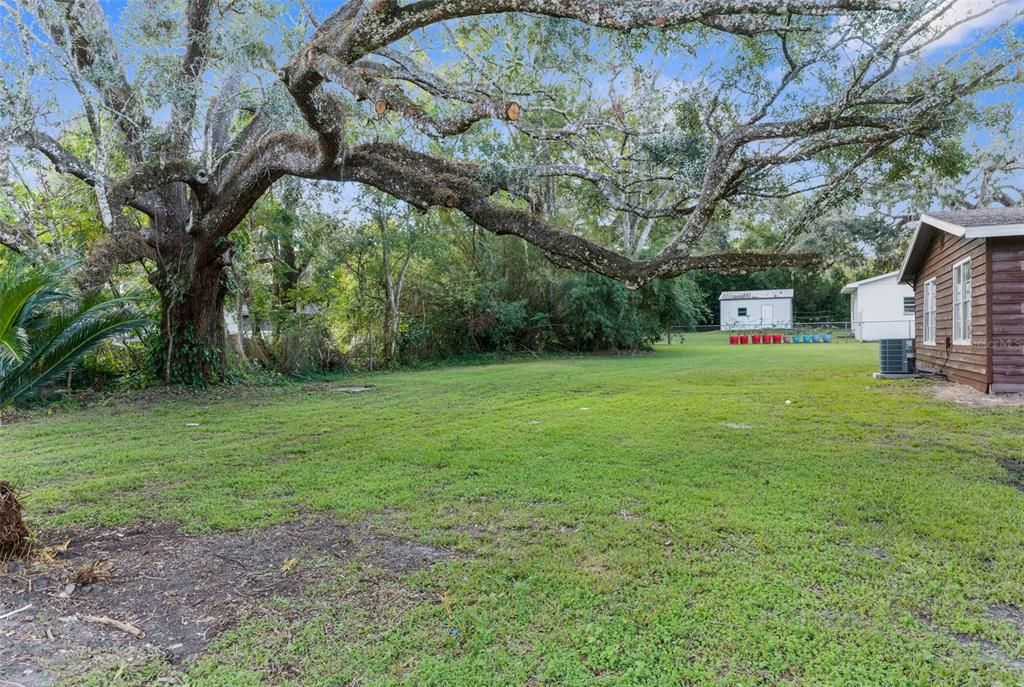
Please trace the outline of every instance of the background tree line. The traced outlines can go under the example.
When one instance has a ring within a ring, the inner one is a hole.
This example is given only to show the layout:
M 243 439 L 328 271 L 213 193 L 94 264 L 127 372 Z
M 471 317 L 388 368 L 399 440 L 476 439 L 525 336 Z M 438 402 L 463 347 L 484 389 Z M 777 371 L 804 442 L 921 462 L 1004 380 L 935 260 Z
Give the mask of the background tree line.
M 823 257 L 818 265 L 731 275 L 702 270 L 672 279 L 656 280 L 635 291 L 606 276 L 557 267 L 542 251 L 519 238 L 493 235 L 454 212 L 437 209 L 422 213 L 385 194 L 369 190 L 343 196 L 333 187 L 283 179 L 249 212 L 234 233 L 224 284 L 225 349 L 231 377 L 264 374 L 308 375 L 335 369 L 375 369 L 499 353 L 644 351 L 673 328 L 686 330 L 717 323 L 718 295 L 723 290 L 794 288 L 796 311 L 814 319 L 844 319 L 849 302 L 838 292 L 847 281 L 897 269 L 913 224 L 907 219 L 935 204 L 929 188 L 945 193 L 944 208 L 1019 202 L 1019 159 L 1012 152 L 1014 127 L 987 147 L 953 141 L 942 156 L 915 159 L 898 180 L 876 179 L 861 201 L 824 216 L 798 245 Z M 37 249 L 21 253 L 0 247 L 0 268 L 11 285 L 29 264 L 50 272 L 61 293 L 72 295 L 90 257 L 105 246 L 93 195 L 57 175 L 41 172 L 36 184 L 10 184 L 0 209 L 6 221 L 32 233 Z M 117 340 L 90 344 L 84 364 L 72 375 L 62 368 L 60 385 L 151 384 L 161 379 L 163 338 L 155 327 L 139 328 L 146 313 L 155 322 L 157 305 L 146 263 L 115 264 L 104 285 L 79 302 L 86 309 L 106 299 L 121 306 L 110 311 L 136 327 L 136 335 L 117 330 Z M 802 209 L 800 199 L 774 200 L 723 215 L 703 240 L 705 251 L 757 251 L 776 244 Z M 595 220 L 594 197 L 561 194 L 557 199 L 561 212 L 580 217 L 589 233 L 624 230 Z M 203 377 L 180 380 L 201 385 Z
M 130 297 L 159 324 L 140 336 L 122 335 L 92 354 L 94 375 L 198 385 L 256 369 L 297 373 L 347 366 L 372 368 L 499 351 L 639 351 L 672 326 L 688 328 L 714 317 L 722 288 L 797 286 L 799 309 L 836 312 L 841 281 L 892 267 L 915 217 L 923 208 L 1016 203 L 1020 198 L 1020 86 L 1024 48 L 1011 17 L 941 60 L 930 51 L 961 24 L 998 8 L 998 2 L 961 18 L 945 0 L 882 8 L 871 0 L 790 2 L 783 17 L 753 2 L 739 15 L 734 2 L 628 4 L 600 1 L 596 14 L 584 3 L 441 2 L 428 13 L 418 4 L 346 2 L 325 18 L 278 3 L 131 3 L 115 18 L 95 0 L 15 0 L 0 7 L 5 65 L 0 94 L 0 261 L 45 267 L 79 299 Z M 1000 104 L 980 106 L 982 94 L 992 93 Z
M 87 254 L 76 281 L 87 290 L 110 284 L 117 269 L 138 264 L 157 297 L 161 343 L 150 350 L 164 382 L 218 381 L 227 373 L 222 313 L 252 215 L 284 179 L 378 190 L 423 212 L 446 212 L 496 236 L 518 236 L 559 266 L 601 274 L 635 288 L 702 269 L 733 275 L 814 264 L 819 257 L 799 242 L 819 219 L 862 198 L 875 179 L 902 179 L 920 160 L 941 162 L 976 118 L 977 98 L 1019 86 L 1024 53 L 1013 15 L 1000 17 L 943 56 L 936 49 L 969 23 L 999 10 L 1004 0 L 961 8 L 956 1 L 792 0 L 782 12 L 753 1 L 676 2 L 443 0 L 425 3 L 347 1 L 321 17 L 309 4 L 207 0 L 132 2 L 114 9 L 94 0 L 13 0 L 0 4 L 0 52 L 6 57 L 0 87 L 0 150 L 10 163 L 0 184 L 13 199 L 10 207 L 52 215 L 50 194 L 37 195 L 44 174 L 55 191 L 69 183 L 87 195 L 100 237 Z M 46 252 L 35 219 L 0 222 L 0 243 L 21 254 Z M 725 227 L 757 226 L 764 216 L 787 219 L 771 241 L 712 240 Z M 555 309 L 523 306 L 493 312 L 496 323 L 547 315 L 557 338 L 571 347 Z M 403 263 L 388 250 L 383 278 L 393 316 Z M 392 316 L 384 340 L 388 360 L 399 351 L 400 321 Z M 611 319 L 587 340 L 613 340 L 628 328 Z M 253 258 L 290 264 L 289 242 L 278 240 L 275 250 Z M 289 285 L 275 284 L 278 307 Z M 473 340 L 509 339 L 490 332 Z

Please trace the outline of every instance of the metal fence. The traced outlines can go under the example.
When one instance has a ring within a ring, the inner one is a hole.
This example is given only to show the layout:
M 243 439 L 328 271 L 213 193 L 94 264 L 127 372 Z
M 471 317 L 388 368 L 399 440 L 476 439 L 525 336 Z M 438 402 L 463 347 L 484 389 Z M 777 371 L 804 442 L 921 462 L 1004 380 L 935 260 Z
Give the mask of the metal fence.
M 722 330 L 720 323 L 702 324 L 693 329 L 687 329 L 681 326 L 672 326 L 673 332 L 680 332 L 691 331 L 704 332 L 717 331 L 739 333 L 760 331 L 774 329 L 781 333 L 785 331 L 802 331 L 814 329 L 822 330 L 826 329 L 834 331 L 851 331 L 851 323 L 847 321 L 821 320 L 823 321 L 795 322 L 791 328 L 780 328 L 767 325 L 762 327 L 751 325 L 742 329 Z
M 857 328 L 863 332 L 865 327 L 873 325 L 891 325 L 896 324 L 907 325 L 907 333 L 896 336 L 872 337 L 872 341 L 876 338 L 913 338 L 911 331 L 914 324 L 903 319 L 893 320 L 867 320 L 854 323 L 848 320 L 824 319 L 806 319 L 794 322 L 793 326 L 788 328 L 776 328 L 768 325 L 761 327 L 754 325 L 749 325 L 743 328 L 722 330 L 720 323 L 711 323 L 699 325 L 694 329 L 688 329 L 682 326 L 673 326 L 671 330 L 673 335 L 684 335 L 689 332 L 719 332 L 734 334 L 748 334 L 769 331 L 773 333 L 831 333 L 836 340 L 856 340 Z

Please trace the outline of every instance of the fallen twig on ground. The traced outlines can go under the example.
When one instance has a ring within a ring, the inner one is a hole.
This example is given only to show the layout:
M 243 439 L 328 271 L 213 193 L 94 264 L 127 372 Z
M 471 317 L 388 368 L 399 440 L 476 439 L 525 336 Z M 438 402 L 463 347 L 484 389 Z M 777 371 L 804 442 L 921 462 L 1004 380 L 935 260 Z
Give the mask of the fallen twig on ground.
M 131 635 L 137 639 L 141 639 L 145 637 L 145 633 L 140 629 L 127 623 L 104 616 L 81 615 L 83 621 L 92 623 L 103 624 L 114 628 Z
M 0 620 L 4 620 L 24 611 L 29 610 L 34 605 L 30 604 L 29 604 L 17 609 L 4 614 L 0 616 Z

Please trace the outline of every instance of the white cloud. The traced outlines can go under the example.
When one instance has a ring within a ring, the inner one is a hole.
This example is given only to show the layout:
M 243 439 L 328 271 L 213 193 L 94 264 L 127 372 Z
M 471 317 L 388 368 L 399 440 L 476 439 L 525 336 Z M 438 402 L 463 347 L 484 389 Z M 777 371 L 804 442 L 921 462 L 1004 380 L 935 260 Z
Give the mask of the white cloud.
M 959 0 L 939 19 L 936 29 L 958 24 L 948 32 L 929 46 L 927 50 L 958 47 L 1000 24 L 1010 19 L 1024 11 L 1024 0 L 1013 0 L 1005 4 L 999 0 Z M 977 17 L 964 23 L 959 23 L 972 16 Z

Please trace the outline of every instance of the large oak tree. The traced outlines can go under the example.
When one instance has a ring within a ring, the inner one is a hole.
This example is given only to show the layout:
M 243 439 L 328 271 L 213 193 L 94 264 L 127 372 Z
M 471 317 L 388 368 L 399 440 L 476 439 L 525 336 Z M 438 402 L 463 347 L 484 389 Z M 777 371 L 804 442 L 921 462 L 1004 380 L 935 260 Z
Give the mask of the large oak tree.
M 933 44 L 972 16 L 952 18 L 956 0 L 450 0 L 348 0 L 322 21 L 303 3 L 301 21 L 291 21 L 260 0 L 149 0 L 114 25 L 96 0 L 0 0 L 6 36 L 1 139 L 8 149 L 42 157 L 58 172 L 91 186 L 108 239 L 91 266 L 99 271 L 117 262 L 146 261 L 160 295 L 166 378 L 217 376 L 222 371 L 224 271 L 231 258 L 230 233 L 275 182 L 285 176 L 369 185 L 421 209 L 450 208 L 494 234 L 518 236 L 539 247 L 560 265 L 595 271 L 634 286 L 701 268 L 740 272 L 810 262 L 814 256 L 789 253 L 701 253 L 701 237 L 728 207 L 800 194 L 805 202 L 790 226 L 794 235 L 833 204 L 855 198 L 866 177 L 926 149 L 932 136 L 957 125 L 972 94 L 1019 81 L 1024 50 L 1009 30 L 984 36 L 972 47 L 928 64 L 920 59 Z M 594 77 L 565 51 L 563 78 L 522 86 L 503 79 L 502 60 L 519 51 L 558 54 L 561 37 L 579 49 L 611 35 L 628 61 L 650 50 L 669 56 L 677 73 L 671 99 L 652 117 L 642 97 L 585 97 L 567 85 Z M 545 203 L 552 180 L 590 190 L 621 218 L 622 237 L 605 242 L 575 230 Z M 501 48 L 502 20 L 555 26 L 533 45 Z M 495 140 L 513 162 L 499 173 L 466 138 L 497 125 Z M 73 127 L 88 129 L 93 141 L 88 155 L 75 154 L 62 137 Z M 27 250 L 15 227 L 0 226 L 0 240 L 15 250 Z M 458 49 L 467 27 L 494 40 Z

